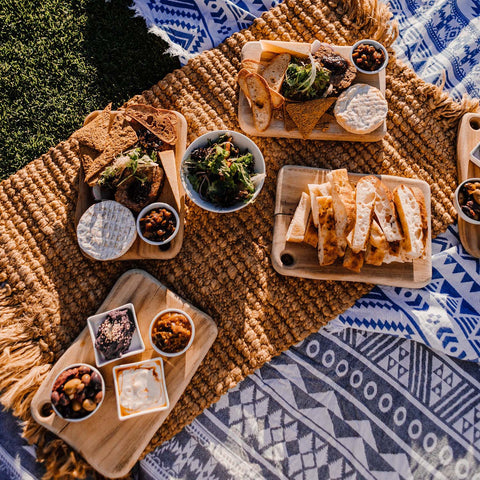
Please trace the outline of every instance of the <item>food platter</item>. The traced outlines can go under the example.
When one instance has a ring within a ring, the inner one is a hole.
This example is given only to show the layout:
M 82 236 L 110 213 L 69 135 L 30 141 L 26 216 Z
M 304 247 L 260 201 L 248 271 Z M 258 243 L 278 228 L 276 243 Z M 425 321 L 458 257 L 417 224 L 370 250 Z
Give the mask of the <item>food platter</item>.
M 39 388 L 32 401 L 31 410 L 33 418 L 40 424 L 67 442 L 100 473 L 110 478 L 117 478 L 127 475 L 151 439 L 173 408 L 192 378 L 217 336 L 217 327 L 211 318 L 176 295 L 147 273 L 141 270 L 130 270 L 121 276 L 99 309 L 97 313 L 103 312 L 128 303 L 134 304 L 141 335 L 145 340 L 146 349 L 143 353 L 103 366 L 100 370 L 106 383 L 105 398 L 99 410 L 90 418 L 78 423 L 68 422 L 51 413 L 46 412 L 50 404 L 50 395 L 52 383 L 57 374 L 67 366 L 76 363 L 96 364 L 93 346 L 88 328 L 84 329 L 70 347 L 57 362 Z M 178 308 L 185 311 L 193 320 L 195 327 L 195 338 L 190 348 L 181 356 L 164 359 L 165 377 L 170 407 L 160 412 L 152 413 L 122 421 L 118 418 L 112 370 L 114 366 L 158 357 L 148 340 L 150 322 L 156 314 L 167 308 Z
M 244 93 L 240 90 L 238 113 L 238 118 L 241 129 L 249 135 L 253 136 L 295 138 L 302 139 L 300 131 L 296 129 L 290 130 L 285 129 L 284 119 L 274 116 L 269 126 L 265 131 L 259 131 L 254 125 L 251 107 Z M 381 140 L 387 132 L 386 121 L 371 133 L 359 134 L 348 132 L 338 124 L 333 116 L 327 123 L 318 123 L 307 139 L 318 140 L 372 142 Z M 279 51 L 283 49 L 302 51 L 306 53 L 310 52 L 310 43 L 272 41 L 266 42 L 254 41 L 245 44 L 242 50 L 242 60 L 249 59 L 257 62 L 271 59 Z M 377 73 L 365 74 L 358 71 L 354 84 L 362 83 L 376 87 L 384 94 L 385 90 L 385 69 Z M 347 59 L 353 47 L 345 46 L 332 46 L 333 50 Z
M 459 125 L 457 140 L 457 164 L 458 182 L 459 184 L 469 178 L 480 178 L 480 168 L 470 161 L 470 153 L 480 141 L 480 115 L 477 113 L 469 113 L 464 115 Z M 458 221 L 459 234 L 462 244 L 469 254 L 480 259 L 480 225 L 476 225 L 468 223 L 459 216 Z
M 336 262 L 332 265 L 326 266 L 320 266 L 318 262 L 317 250 L 311 246 L 300 243 L 286 242 L 286 234 L 292 218 L 302 193 L 308 190 L 308 184 L 324 183 L 329 170 L 297 166 L 285 166 L 280 170 L 277 181 L 277 189 L 274 216 L 275 215 L 272 251 L 271 256 L 273 266 L 277 272 L 283 275 L 322 280 L 338 280 L 362 282 L 411 288 L 420 288 L 428 284 L 432 276 L 431 253 L 431 241 L 430 186 L 425 182 L 420 180 L 384 175 L 378 176 L 388 188 L 392 189 L 401 184 L 420 189 L 425 199 L 428 225 L 428 234 L 424 258 L 418 259 L 404 263 L 395 262 L 378 266 L 364 265 L 360 273 L 353 272 L 343 267 L 341 263 Z M 354 184 L 365 175 L 356 173 L 348 173 L 349 179 Z M 281 261 L 287 257 L 291 262 Z
M 187 124 L 184 116 L 177 112 L 173 112 L 177 119 L 177 140 L 173 151 L 162 152 L 161 162 L 165 172 L 164 186 L 156 201 L 166 203 L 172 206 L 176 205 L 180 222 L 180 227 L 178 233 L 172 242 L 166 247 L 149 244 L 141 240 L 138 236 L 126 253 L 121 256 L 116 260 L 149 259 L 167 260 L 175 257 L 179 252 L 182 246 L 184 233 L 185 201 L 185 194 L 179 178 L 180 164 L 186 148 L 187 134 Z M 92 189 L 85 181 L 85 174 L 82 167 L 79 174 L 79 190 L 75 214 L 75 226 L 77 226 L 80 219 L 85 212 L 95 201 Z M 87 125 L 97 117 L 101 112 L 96 110 L 86 117 L 84 125 Z M 112 117 L 118 112 L 111 111 Z

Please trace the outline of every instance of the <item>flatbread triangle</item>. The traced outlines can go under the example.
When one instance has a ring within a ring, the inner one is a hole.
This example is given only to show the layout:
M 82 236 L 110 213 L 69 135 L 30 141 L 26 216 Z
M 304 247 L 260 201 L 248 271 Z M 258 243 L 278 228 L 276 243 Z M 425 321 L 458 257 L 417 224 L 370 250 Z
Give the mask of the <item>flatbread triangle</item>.
M 307 138 L 313 130 L 319 120 L 325 113 L 332 104 L 336 101 L 336 97 L 331 97 L 327 98 L 322 98 L 300 103 L 290 103 L 286 105 L 286 109 L 290 117 L 298 128 L 303 138 Z

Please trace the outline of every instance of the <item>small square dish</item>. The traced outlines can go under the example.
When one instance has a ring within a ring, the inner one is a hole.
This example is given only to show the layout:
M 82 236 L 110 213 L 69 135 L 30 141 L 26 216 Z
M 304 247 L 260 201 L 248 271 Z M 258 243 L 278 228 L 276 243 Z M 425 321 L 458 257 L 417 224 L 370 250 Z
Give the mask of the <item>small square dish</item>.
M 129 303 L 114 309 L 92 316 L 87 319 L 88 326 L 94 349 L 96 364 L 99 368 L 116 361 L 145 351 L 145 346 L 141 336 L 133 304 Z
M 120 420 L 124 420 L 145 414 L 165 410 L 169 408 L 169 400 L 166 387 L 165 376 L 162 357 L 161 357 L 134 363 L 115 366 L 113 372 L 118 416 Z

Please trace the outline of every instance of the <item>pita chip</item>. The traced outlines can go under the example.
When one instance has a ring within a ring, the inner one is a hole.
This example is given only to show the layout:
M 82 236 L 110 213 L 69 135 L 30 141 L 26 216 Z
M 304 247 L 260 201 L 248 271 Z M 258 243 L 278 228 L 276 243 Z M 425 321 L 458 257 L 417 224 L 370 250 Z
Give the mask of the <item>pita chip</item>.
M 290 103 L 286 105 L 286 109 L 289 115 L 298 128 L 303 138 L 307 138 L 313 130 L 320 119 L 332 104 L 336 101 L 336 97 L 330 97 L 328 98 L 322 98 L 300 103 Z

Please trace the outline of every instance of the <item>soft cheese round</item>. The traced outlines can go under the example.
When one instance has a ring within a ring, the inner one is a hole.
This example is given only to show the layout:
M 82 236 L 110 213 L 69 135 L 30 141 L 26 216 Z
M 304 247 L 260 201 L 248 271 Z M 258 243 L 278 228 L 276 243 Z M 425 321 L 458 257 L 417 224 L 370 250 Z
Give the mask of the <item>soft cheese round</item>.
M 349 132 L 357 134 L 365 134 L 371 132 L 383 124 L 388 112 L 388 104 L 380 90 L 370 85 L 364 84 L 355 84 L 342 93 L 339 97 L 335 105 L 334 111 L 335 117 L 340 126 Z
M 135 240 L 137 234 L 135 220 L 132 213 L 129 209 L 117 202 L 109 200 L 97 203 L 88 208 L 82 216 L 77 227 L 77 238 L 80 248 L 88 255 L 97 260 L 111 260 L 119 257 L 127 252 Z

